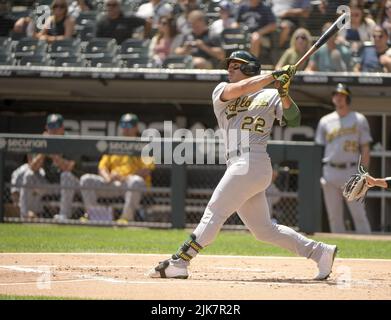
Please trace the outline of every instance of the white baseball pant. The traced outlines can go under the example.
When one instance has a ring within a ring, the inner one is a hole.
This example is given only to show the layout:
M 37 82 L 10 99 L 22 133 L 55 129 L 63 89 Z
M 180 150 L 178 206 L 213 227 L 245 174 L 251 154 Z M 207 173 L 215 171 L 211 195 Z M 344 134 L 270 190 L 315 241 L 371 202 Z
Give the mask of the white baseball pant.
M 209 202 L 202 218 L 199 224 L 193 233 L 195 234 L 197 243 L 204 247 L 210 244 L 216 237 L 223 224 L 230 215 L 236 211 L 242 220 L 257 240 L 271 243 L 289 250 L 300 256 L 313 259 L 317 263 L 323 251 L 323 243 L 317 242 L 307 238 L 288 227 L 274 223 L 270 219 L 269 209 L 265 194 L 265 191 L 271 182 L 272 172 L 272 168 L 269 156 L 265 151 L 251 151 L 249 156 L 236 158 L 227 162 L 228 167 L 223 177 L 216 188 Z M 247 166 L 247 170 L 243 169 Z
M 321 182 L 331 232 L 336 233 L 345 233 L 346 229 L 343 216 L 343 201 L 345 200 L 342 193 L 343 186 L 352 174 L 356 174 L 357 170 L 355 166 L 345 169 L 334 168 L 326 164 L 323 168 L 323 177 L 321 178 Z M 355 201 L 346 201 L 354 223 L 356 233 L 367 234 L 371 233 L 370 225 L 367 217 L 364 203 Z
M 125 201 L 120 219 L 125 219 L 130 221 L 134 220 L 135 212 L 139 207 L 142 195 L 142 191 L 136 189 L 145 189 L 146 184 L 143 178 L 137 175 L 130 175 L 123 181 L 116 185 L 112 183 L 108 184 L 102 176 L 94 174 L 85 174 L 80 179 L 80 184 L 83 189 L 81 191 L 84 203 L 87 208 L 97 206 L 97 199 L 99 196 L 103 197 L 107 197 L 119 195 L 124 195 Z M 99 190 L 99 188 L 109 185 L 113 187 L 109 190 Z M 129 191 L 121 190 L 120 188 L 125 188 L 131 189 Z

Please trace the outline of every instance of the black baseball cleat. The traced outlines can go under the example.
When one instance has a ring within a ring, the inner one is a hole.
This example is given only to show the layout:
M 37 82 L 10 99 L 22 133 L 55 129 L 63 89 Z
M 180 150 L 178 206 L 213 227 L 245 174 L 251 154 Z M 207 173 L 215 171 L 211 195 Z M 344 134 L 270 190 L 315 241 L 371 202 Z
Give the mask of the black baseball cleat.
M 188 262 L 184 261 L 181 259 L 173 260 L 175 259 L 169 259 L 164 261 L 160 262 L 158 266 L 148 272 L 147 275 L 148 276 L 152 278 L 168 278 L 183 279 L 187 279 L 189 275 L 187 270 Z

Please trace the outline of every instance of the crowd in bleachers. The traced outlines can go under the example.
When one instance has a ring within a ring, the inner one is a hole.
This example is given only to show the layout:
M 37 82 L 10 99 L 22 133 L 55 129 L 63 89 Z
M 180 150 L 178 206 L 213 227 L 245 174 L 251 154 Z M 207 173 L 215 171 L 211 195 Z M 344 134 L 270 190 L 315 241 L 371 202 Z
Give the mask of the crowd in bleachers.
M 346 71 L 391 72 L 391 0 L 346 0 L 342 1 L 328 0 L 128 0 L 0 0 L 0 65 L 40 65 L 96 67 L 150 67 L 210 69 L 221 67 L 224 60 L 232 51 L 240 49 L 248 50 L 261 59 L 262 66 L 273 68 L 296 62 L 336 17 L 338 5 L 349 5 L 351 12 L 351 29 L 343 30 L 316 53 L 302 70 L 311 71 Z

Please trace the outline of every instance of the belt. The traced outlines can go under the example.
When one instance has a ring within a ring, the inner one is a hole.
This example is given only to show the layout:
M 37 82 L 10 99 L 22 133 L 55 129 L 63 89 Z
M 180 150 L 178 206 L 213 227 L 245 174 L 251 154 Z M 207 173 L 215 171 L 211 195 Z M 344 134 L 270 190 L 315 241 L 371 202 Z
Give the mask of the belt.
M 330 162 L 326 163 L 326 164 L 332 167 L 340 169 L 344 169 L 354 166 L 358 165 L 357 164 L 356 162 L 346 163 L 335 163 Z
M 245 153 L 246 153 L 250 152 L 251 148 L 250 147 L 246 147 L 242 149 L 233 150 L 229 152 L 226 153 L 226 158 L 227 160 L 234 157 L 238 157 Z

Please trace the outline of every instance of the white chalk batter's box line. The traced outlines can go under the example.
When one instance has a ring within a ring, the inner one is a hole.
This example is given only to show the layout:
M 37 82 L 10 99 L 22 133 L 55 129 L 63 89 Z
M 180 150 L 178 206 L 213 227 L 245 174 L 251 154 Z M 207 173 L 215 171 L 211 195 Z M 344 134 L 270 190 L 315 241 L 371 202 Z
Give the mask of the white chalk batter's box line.
M 157 257 L 170 257 L 170 254 L 155 254 L 147 253 L 143 254 L 137 253 L 93 253 L 89 252 L 85 253 L 57 253 L 51 252 L 47 253 L 39 252 L 35 253 L 31 252 L 24 252 L 22 253 L 14 252 L 12 253 L 0 253 L 0 257 L 3 255 L 10 255 L 14 256 L 21 255 L 44 255 L 73 256 L 124 256 L 122 257 L 131 256 L 135 256 L 140 257 L 144 256 Z M 209 258 L 226 259 L 238 259 L 242 260 L 253 259 L 271 259 L 282 260 L 287 259 L 308 260 L 307 258 L 301 257 L 297 257 L 265 256 L 255 256 L 215 255 L 201 255 L 203 254 L 197 256 L 197 259 Z M 389 261 L 391 264 L 391 259 L 367 258 L 336 258 L 335 261 L 341 261 L 339 262 L 348 261 L 359 261 L 382 262 Z
M 171 285 L 173 280 L 188 284 L 201 285 L 209 284 L 211 280 L 190 280 L 164 279 L 144 281 L 134 280 L 124 280 L 97 275 L 79 275 L 69 271 L 57 271 L 57 273 L 69 274 L 70 273 L 78 279 L 71 279 L 59 280 L 51 279 L 50 282 L 54 284 L 61 283 L 81 282 L 96 281 L 100 281 L 112 284 L 128 284 L 133 285 L 142 284 L 153 285 L 157 284 L 162 285 L 166 284 Z M 18 266 L 8 265 L 0 265 L 1 268 L 19 272 L 36 273 L 44 273 L 48 272 L 39 268 L 55 268 L 58 266 L 48 265 L 33 266 L 29 265 L 24 266 L 20 265 Z M 349 280 L 347 284 L 351 286 L 365 286 L 378 287 L 373 281 L 365 280 Z M 284 282 L 284 279 L 278 282 L 274 281 L 263 281 L 267 279 L 262 279 L 262 284 L 277 284 L 280 286 L 293 286 L 298 284 L 294 282 Z M 32 281 L 28 282 L 0 283 L 0 287 L 3 286 L 32 285 L 36 285 L 36 281 Z M 211 267 L 211 269 L 217 269 L 241 271 L 255 271 L 261 269 L 241 268 L 215 267 Z M 244 284 L 248 284 L 248 281 L 236 280 L 224 280 L 224 283 Z M 83 268 L 97 268 L 102 267 L 107 268 L 107 266 L 93 266 L 90 265 L 86 266 L 76 266 Z M 306 284 L 319 284 L 319 281 L 308 279 Z M 119 268 L 129 268 L 129 266 L 115 266 Z M 278 273 L 276 271 L 269 274 L 274 276 Z M 294 279 L 285 279 L 287 281 L 296 280 Z M 295 279 L 299 281 L 303 279 Z

